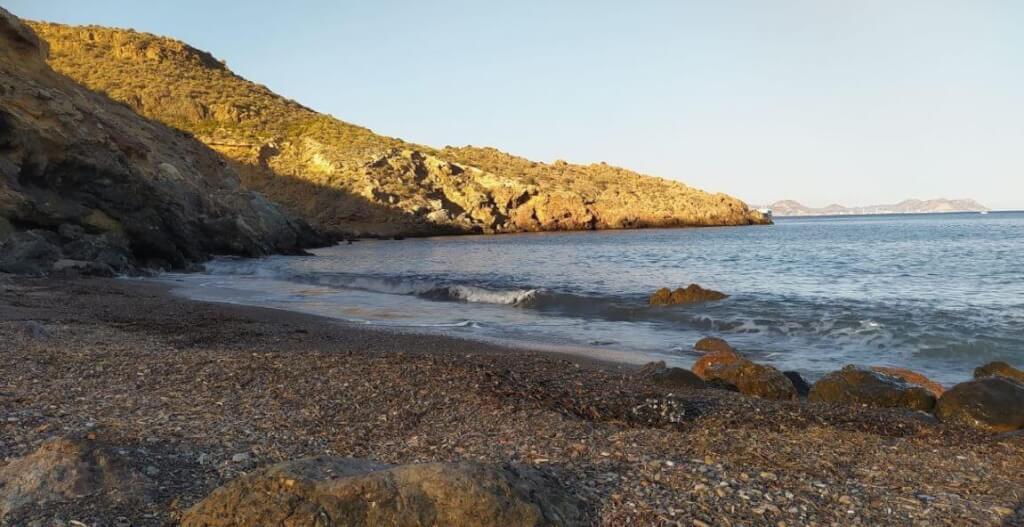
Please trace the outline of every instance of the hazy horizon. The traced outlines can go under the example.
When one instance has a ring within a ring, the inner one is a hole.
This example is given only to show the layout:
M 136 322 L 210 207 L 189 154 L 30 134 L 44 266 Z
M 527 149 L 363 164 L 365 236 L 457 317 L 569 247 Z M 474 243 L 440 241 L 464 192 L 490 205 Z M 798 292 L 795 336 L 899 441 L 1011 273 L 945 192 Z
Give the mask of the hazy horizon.
M 1009 2 L 810 2 L 647 2 L 629 5 L 602 2 L 484 6 L 472 2 L 339 4 L 318 1 L 282 10 L 272 2 L 182 2 L 154 5 L 119 0 L 93 2 L 13 0 L 6 5 L 17 16 L 64 23 L 118 26 L 174 37 L 215 54 L 236 73 L 314 109 L 384 134 L 427 145 L 486 145 L 539 161 L 604 162 L 734 195 L 755 205 L 791 198 L 807 206 L 892 204 L 906 199 L 975 199 L 992 209 L 1024 209 L 1024 66 L 1023 5 Z

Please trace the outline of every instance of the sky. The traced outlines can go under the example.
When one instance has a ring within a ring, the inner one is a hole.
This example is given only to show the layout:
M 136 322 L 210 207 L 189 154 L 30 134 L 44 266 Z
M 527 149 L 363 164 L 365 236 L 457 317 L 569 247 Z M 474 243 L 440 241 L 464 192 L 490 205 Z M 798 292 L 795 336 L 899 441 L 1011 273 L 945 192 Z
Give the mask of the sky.
M 381 133 L 426 145 L 487 145 L 539 161 L 604 162 L 730 194 L 757 205 L 792 198 L 811 206 L 891 203 L 907 198 L 974 198 L 995 209 L 1024 209 L 1024 3 L 1017 0 L 899 0 L 533 1 L 271 1 L 6 0 L 4 7 L 21 17 L 67 23 L 125 27 L 177 38 L 224 59 L 234 72 L 312 108 Z

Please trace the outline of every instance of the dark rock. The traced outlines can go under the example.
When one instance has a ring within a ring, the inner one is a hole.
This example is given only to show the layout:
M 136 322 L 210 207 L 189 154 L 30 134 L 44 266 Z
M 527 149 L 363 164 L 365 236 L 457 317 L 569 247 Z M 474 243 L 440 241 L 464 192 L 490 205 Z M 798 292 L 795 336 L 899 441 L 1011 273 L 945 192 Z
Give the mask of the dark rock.
M 637 372 L 637 376 L 643 379 L 647 379 L 656 373 L 667 369 L 667 364 L 663 361 L 657 361 L 655 362 L 650 362 L 641 367 Z
M 995 361 L 984 365 L 975 369 L 974 374 L 975 379 L 998 376 L 1004 377 L 1024 383 L 1024 372 L 1002 361 Z
M 865 368 L 849 365 L 839 371 L 828 374 L 813 385 L 808 396 L 809 400 L 814 401 L 865 405 L 875 407 L 896 408 L 900 407 L 923 411 L 931 411 L 935 404 L 936 398 L 927 390 L 919 386 L 912 385 L 898 378 Z
M 993 432 L 1009 432 L 1024 429 L 1024 385 L 1006 377 L 997 376 L 981 378 L 959 384 L 945 392 L 936 405 L 935 414 L 941 421 L 961 424 Z
M 801 375 L 799 372 L 793 371 L 784 371 L 783 374 L 790 380 L 800 397 L 804 397 L 808 396 L 811 387 Z
M 22 458 L 15 459 L 0 469 L 0 524 L 30 511 L 45 511 L 48 504 L 72 502 L 85 498 L 97 498 L 111 503 L 136 506 L 149 502 L 154 486 L 151 480 L 132 469 L 127 461 L 113 449 L 93 441 L 56 438 L 47 441 L 34 452 Z
M 650 382 L 655 385 L 663 388 L 672 389 L 701 389 L 706 387 L 705 383 L 702 379 L 692 372 L 683 368 L 673 367 L 656 372 L 649 377 Z
M 705 382 L 707 388 L 713 389 L 717 389 L 739 393 L 739 388 L 732 384 L 722 379 L 718 378 L 713 378 L 711 379 L 706 379 Z
M 792 400 L 797 398 L 797 392 L 792 382 L 779 370 L 770 366 L 757 364 L 746 359 L 742 359 L 726 364 L 717 364 L 710 367 L 705 371 L 708 379 L 720 379 L 736 387 L 740 393 L 768 399 L 783 400 Z
M 694 350 L 705 352 L 713 352 L 717 351 L 734 352 L 736 351 L 728 342 L 723 339 L 715 337 L 704 337 L 697 342 L 694 346 Z
M 9 273 L 38 275 L 47 274 L 52 268 L 55 262 L 62 257 L 61 250 L 54 245 L 39 231 L 25 231 L 16 233 L 11 236 L 0 245 L 0 271 Z
M 674 291 L 667 288 L 662 288 L 657 291 L 650 297 L 649 302 L 652 305 L 675 305 L 700 303 L 710 301 L 714 301 L 728 298 L 728 295 L 713 290 L 705 289 L 696 284 L 691 284 L 685 288 L 679 288 Z
M 282 463 L 240 478 L 218 489 L 183 515 L 181 527 L 254 527 L 270 525 L 342 525 L 352 527 L 385 525 L 397 527 L 435 525 L 482 526 L 574 526 L 583 524 L 580 502 L 564 491 L 556 481 L 532 469 L 512 466 L 494 466 L 470 463 L 434 463 L 405 465 L 392 467 L 364 460 L 318 457 Z

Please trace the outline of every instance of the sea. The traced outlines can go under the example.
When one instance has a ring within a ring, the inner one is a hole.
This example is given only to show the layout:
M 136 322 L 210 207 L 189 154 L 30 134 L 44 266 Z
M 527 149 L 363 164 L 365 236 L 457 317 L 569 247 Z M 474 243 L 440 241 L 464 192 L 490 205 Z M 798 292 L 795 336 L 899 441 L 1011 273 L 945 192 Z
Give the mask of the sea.
M 918 371 L 946 385 L 967 380 L 976 366 L 999 359 L 1024 368 L 1024 212 L 993 213 L 777 218 L 775 225 L 763 226 L 520 234 L 361 241 L 314 250 L 312 256 L 276 256 L 259 259 L 220 258 L 208 263 L 203 273 L 161 275 L 155 279 L 173 284 L 173 291 L 192 299 L 250 305 L 321 315 L 362 326 L 447 335 L 508 345 L 510 354 L 522 348 L 558 350 L 605 360 L 640 363 L 658 360 L 688 368 L 698 356 L 692 345 L 703 336 L 723 337 L 753 360 L 796 371 L 812 380 L 847 364 L 899 366 Z M 686 306 L 649 306 L 648 296 L 661 287 L 678 288 L 692 283 L 728 293 L 726 300 Z

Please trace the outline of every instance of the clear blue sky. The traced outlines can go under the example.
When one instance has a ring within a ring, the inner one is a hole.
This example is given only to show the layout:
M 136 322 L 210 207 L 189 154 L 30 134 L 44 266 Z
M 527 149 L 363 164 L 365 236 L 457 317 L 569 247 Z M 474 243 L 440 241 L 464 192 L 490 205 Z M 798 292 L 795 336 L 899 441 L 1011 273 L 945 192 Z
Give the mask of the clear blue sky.
M 995 208 L 1024 208 L 1024 2 L 975 0 L 584 1 L 298 1 L 286 3 L 265 1 L 7 0 L 6 7 L 19 16 L 68 23 L 119 26 L 176 37 L 225 59 L 235 72 L 316 109 L 382 133 L 429 145 L 490 145 L 537 160 L 604 161 L 737 196 L 755 204 L 791 197 L 810 205 L 887 203 L 909 197 L 973 197 Z

